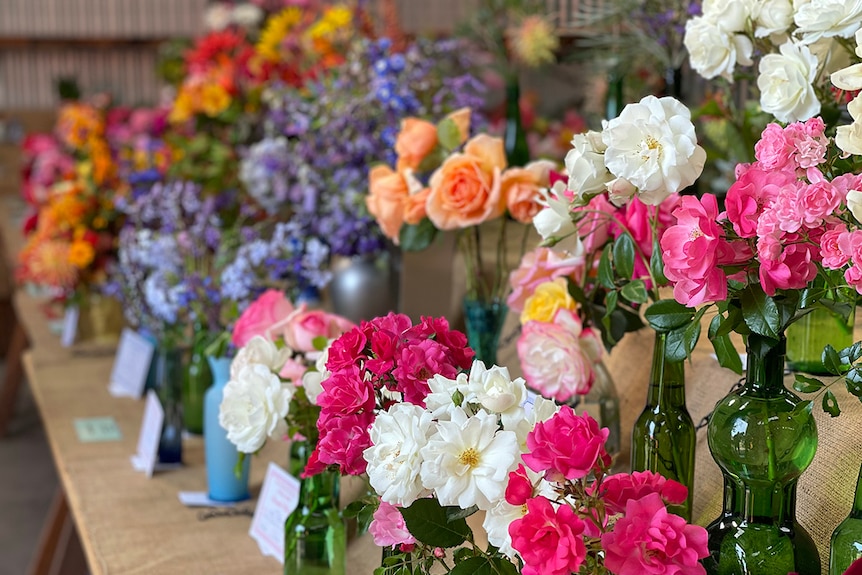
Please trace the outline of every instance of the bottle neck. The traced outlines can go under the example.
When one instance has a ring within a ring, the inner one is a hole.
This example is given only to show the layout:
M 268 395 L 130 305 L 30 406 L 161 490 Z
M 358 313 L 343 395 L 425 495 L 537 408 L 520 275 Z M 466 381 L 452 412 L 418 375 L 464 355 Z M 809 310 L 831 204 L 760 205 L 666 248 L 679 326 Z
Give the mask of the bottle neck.
M 726 475 L 724 479 L 725 489 L 725 512 L 729 512 L 733 516 L 748 522 L 757 523 L 770 523 L 778 525 L 786 525 L 795 522 L 797 479 L 782 486 L 777 486 L 773 484 L 751 484 L 741 481 L 735 482 Z
M 647 407 L 656 407 L 660 406 L 665 408 L 685 406 L 685 384 L 684 361 L 669 361 L 665 356 L 667 334 L 656 332 L 655 342 L 650 383 L 648 390 Z
M 859 475 L 857 479 L 855 495 L 850 516 L 857 519 L 862 519 L 862 466 L 860 466 Z
M 786 339 L 783 332 L 778 341 L 752 333 L 748 336 L 746 344 L 747 362 L 745 388 L 750 391 L 771 393 L 784 388 L 784 374 L 786 343 Z

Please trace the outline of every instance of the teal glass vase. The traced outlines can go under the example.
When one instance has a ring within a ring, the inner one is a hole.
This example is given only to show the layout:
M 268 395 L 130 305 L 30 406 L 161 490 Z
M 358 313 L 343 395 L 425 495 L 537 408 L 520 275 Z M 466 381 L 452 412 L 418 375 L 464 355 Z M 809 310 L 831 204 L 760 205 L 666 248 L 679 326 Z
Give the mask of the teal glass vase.
M 783 333 L 778 341 L 751 333 L 747 339 L 747 369 L 744 385 L 718 402 L 709 421 L 707 436 L 711 454 L 722 471 L 724 482 L 723 514 L 707 526 L 709 556 L 702 561 L 709 575 L 818 575 L 821 571 L 819 555 L 812 538 L 796 520 L 797 480 L 813 459 L 817 445 L 817 430 L 810 402 L 804 402 L 785 387 L 783 378 L 786 343 Z
M 298 507 L 285 520 L 284 575 L 346 575 L 346 531 L 344 519 L 339 509 L 340 487 L 340 476 L 337 471 L 325 471 L 317 475 L 300 479 L 300 490 Z M 300 478 L 313 448 L 309 441 L 294 441 L 291 445 L 289 472 L 295 477 Z
M 190 433 L 198 435 L 203 434 L 204 405 L 204 395 L 213 383 L 213 375 L 206 356 L 206 348 L 215 338 L 200 326 L 196 325 L 186 371 L 184 375 L 182 391 L 183 415 L 183 428 Z
M 859 475 L 857 480 L 855 494 L 851 511 L 848 517 L 837 526 L 832 535 L 830 542 L 829 575 L 843 575 L 853 562 L 862 558 L 862 467 L 860 467 Z
M 530 154 L 525 129 L 522 122 L 522 117 L 520 109 L 520 85 L 517 73 L 511 73 L 506 82 L 506 118 L 504 143 L 507 162 L 510 167 L 523 167 L 530 161 Z
M 485 301 L 469 298 L 465 298 L 463 305 L 465 319 L 466 333 L 469 345 L 476 353 L 475 359 L 481 360 L 488 366 L 496 364 L 497 353 L 500 337 L 508 312 L 508 306 L 500 300 Z
M 684 361 L 669 361 L 665 355 L 667 333 L 656 333 L 656 337 L 646 405 L 633 427 L 631 447 L 631 465 L 633 471 L 651 471 L 678 482 L 688 487 L 688 499 L 681 505 L 668 507 L 671 512 L 691 521 L 694 475 L 696 435 L 693 421 L 686 407 Z

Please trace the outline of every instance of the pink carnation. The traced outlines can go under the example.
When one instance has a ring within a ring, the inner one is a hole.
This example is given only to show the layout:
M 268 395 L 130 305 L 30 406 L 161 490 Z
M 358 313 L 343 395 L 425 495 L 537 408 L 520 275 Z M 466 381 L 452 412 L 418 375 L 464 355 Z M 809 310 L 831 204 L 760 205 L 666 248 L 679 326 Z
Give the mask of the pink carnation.
M 657 473 L 649 471 L 622 473 L 609 476 L 604 478 L 601 483 L 600 494 L 605 503 L 608 514 L 623 513 L 629 500 L 640 499 L 651 493 L 658 493 L 666 503 L 677 505 L 684 503 L 688 496 L 688 489 L 680 483 L 666 478 Z
M 546 421 L 538 423 L 528 435 L 526 441 L 529 452 L 522 456 L 524 463 L 533 471 L 544 472 L 548 481 L 561 481 L 565 479 L 577 479 L 585 477 L 599 465 L 607 466 L 611 462 L 604 445 L 610 432 L 607 428 L 600 429 L 597 422 L 586 413 L 577 416 L 571 407 L 564 405 L 556 414 Z
M 564 277 L 573 275 L 578 271 L 583 272 L 584 262 L 583 256 L 562 257 L 557 251 L 544 247 L 540 247 L 525 254 L 518 268 L 511 273 L 509 280 L 512 290 L 507 300 L 507 304 L 511 310 L 520 313 L 526 301 L 533 293 L 538 286 L 557 277 Z
M 262 294 L 243 311 L 233 328 L 231 342 L 238 347 L 243 347 L 256 335 L 268 337 L 270 328 L 288 316 L 294 311 L 294 307 L 284 294 L 275 290 L 268 290 Z
M 371 535 L 375 544 L 380 547 L 391 547 L 404 544 L 412 544 L 416 542 L 415 538 L 410 534 L 403 516 L 396 506 L 381 500 L 378 509 L 374 512 L 372 521 L 369 526 L 368 531 Z
M 512 546 L 520 555 L 524 562 L 523 575 L 569 575 L 578 571 L 586 556 L 586 547 L 582 536 L 584 524 L 570 507 L 564 504 L 555 510 L 550 501 L 543 497 L 536 497 L 526 502 L 527 512 L 523 517 L 512 522 L 509 526 L 509 533 L 512 539 Z
M 660 495 L 652 492 L 641 499 L 631 499 L 627 502 L 625 515 L 616 521 L 612 530 L 602 536 L 602 545 L 605 551 L 605 566 L 616 575 L 642 575 L 646 573 L 672 573 L 678 575 L 701 575 L 707 573 L 699 560 L 708 556 L 706 529 L 699 526 L 690 525 L 681 517 L 668 513 Z

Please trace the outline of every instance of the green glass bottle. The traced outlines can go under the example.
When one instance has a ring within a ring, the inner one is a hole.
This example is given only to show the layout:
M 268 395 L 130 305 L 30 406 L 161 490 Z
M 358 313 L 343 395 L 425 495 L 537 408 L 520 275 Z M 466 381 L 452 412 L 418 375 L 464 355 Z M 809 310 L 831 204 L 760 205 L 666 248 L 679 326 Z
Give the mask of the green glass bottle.
M 783 378 L 786 342 L 783 333 L 778 341 L 751 333 L 747 339 L 747 371 L 744 385 L 718 402 L 710 419 L 707 432 L 709 448 L 724 477 L 724 501 L 722 515 L 707 527 L 709 556 L 702 561 L 709 575 L 785 575 L 792 572 L 802 575 L 819 575 L 821 571 L 818 551 L 811 537 L 795 519 L 797 480 L 813 459 L 817 445 L 817 430 L 810 402 L 804 402 L 785 387 Z
M 822 351 L 828 343 L 838 350 L 852 345 L 854 341 L 853 332 L 855 320 L 855 306 L 847 319 L 825 308 L 818 308 L 798 320 L 789 326 L 787 332 L 787 365 L 790 370 L 822 375 L 830 374 L 822 362 Z
M 199 435 L 203 434 L 203 413 L 204 395 L 213 382 L 213 376 L 206 357 L 206 348 L 215 338 L 199 324 L 196 324 L 192 346 L 190 352 L 182 389 L 183 423 L 184 429 L 190 433 Z
M 506 114 L 505 137 L 504 141 L 506 157 L 509 166 L 522 167 L 530 161 L 530 153 L 525 131 L 522 121 L 520 106 L 520 88 L 517 73 L 512 72 L 506 83 Z
M 670 507 L 671 512 L 691 521 L 694 474 L 696 436 L 694 424 L 685 404 L 685 382 L 684 361 L 669 361 L 665 355 L 667 333 L 656 333 L 654 352 L 646 405 L 633 427 L 631 447 L 631 465 L 633 471 L 652 471 L 670 479 L 676 480 L 688 488 L 688 497 L 684 504 Z
M 852 509 L 848 517 L 842 521 L 834 531 L 831 537 L 830 546 L 829 575 L 842 575 L 855 560 L 862 558 L 862 467 L 860 467 Z

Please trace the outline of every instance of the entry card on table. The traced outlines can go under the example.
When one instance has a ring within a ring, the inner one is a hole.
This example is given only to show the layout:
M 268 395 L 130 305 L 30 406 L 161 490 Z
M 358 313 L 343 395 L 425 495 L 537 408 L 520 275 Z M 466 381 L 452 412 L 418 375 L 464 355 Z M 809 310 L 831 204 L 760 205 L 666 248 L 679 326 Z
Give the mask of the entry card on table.
M 279 562 L 284 563 L 284 525 L 287 518 L 297 506 L 299 501 L 300 482 L 274 463 L 270 462 L 263 483 L 259 500 L 256 507 L 249 534 L 257 543 L 263 555 L 275 557 Z
M 137 454 L 131 457 L 132 464 L 135 469 L 146 473 L 147 477 L 152 477 L 158 456 L 158 450 L 164 417 L 164 411 L 155 392 L 151 389 L 146 396 L 146 404 L 137 446 Z
M 81 418 L 73 420 L 78 440 L 85 443 L 94 442 L 101 442 L 118 441 L 122 439 L 122 435 L 113 417 L 97 417 L 93 418 Z
M 154 350 L 153 344 L 145 338 L 131 329 L 125 328 L 122 333 L 111 373 L 109 391 L 112 396 L 138 398 L 142 396 Z

